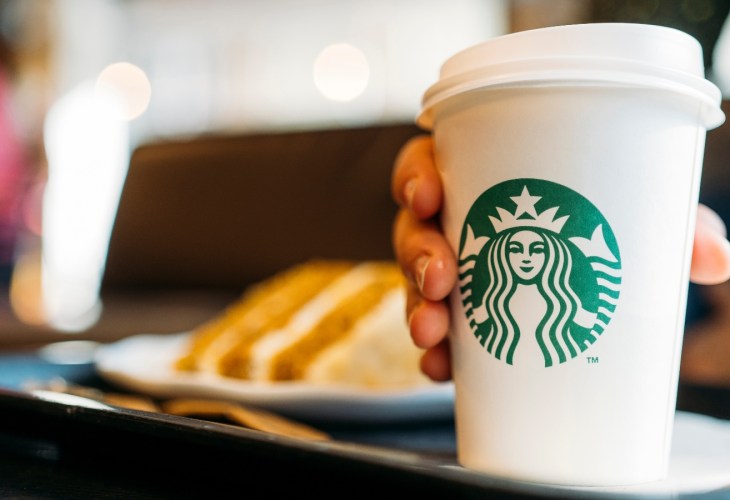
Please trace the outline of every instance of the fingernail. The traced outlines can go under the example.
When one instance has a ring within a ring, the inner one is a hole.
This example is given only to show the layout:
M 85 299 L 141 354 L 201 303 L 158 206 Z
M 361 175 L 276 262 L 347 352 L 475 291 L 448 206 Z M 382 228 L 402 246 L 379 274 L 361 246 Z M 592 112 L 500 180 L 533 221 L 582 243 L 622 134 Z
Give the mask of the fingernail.
M 411 311 L 409 313 L 407 317 L 407 322 L 409 330 L 410 329 L 413 317 L 414 317 L 416 309 L 416 307 L 413 307 Z
M 700 204 L 697 211 L 698 218 L 702 220 L 707 226 L 720 234 L 724 237 L 727 235 L 727 231 L 725 223 L 719 215 L 711 209 L 704 205 Z
M 409 209 L 412 209 L 413 205 L 413 202 L 415 194 L 417 182 L 417 178 L 412 178 L 406 182 L 404 189 L 404 193 L 406 202 Z
M 422 295 L 424 290 L 425 278 L 426 272 L 431 261 L 431 256 L 425 255 L 418 258 L 415 265 L 416 273 L 416 283 Z

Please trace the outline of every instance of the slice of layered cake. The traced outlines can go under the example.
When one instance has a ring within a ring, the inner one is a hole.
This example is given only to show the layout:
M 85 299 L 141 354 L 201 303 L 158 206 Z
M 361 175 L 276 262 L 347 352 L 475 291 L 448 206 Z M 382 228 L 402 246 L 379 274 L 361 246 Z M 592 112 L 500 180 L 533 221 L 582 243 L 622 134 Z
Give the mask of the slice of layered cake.
M 372 387 L 394 387 L 428 383 L 419 368 L 420 350 L 415 347 L 410 339 L 405 318 L 405 282 L 396 263 L 389 262 L 311 261 L 292 268 L 248 289 L 238 301 L 210 321 L 193 332 L 188 352 L 178 362 L 178 369 L 211 373 L 247 380 L 264 381 L 305 381 L 315 383 L 341 383 Z

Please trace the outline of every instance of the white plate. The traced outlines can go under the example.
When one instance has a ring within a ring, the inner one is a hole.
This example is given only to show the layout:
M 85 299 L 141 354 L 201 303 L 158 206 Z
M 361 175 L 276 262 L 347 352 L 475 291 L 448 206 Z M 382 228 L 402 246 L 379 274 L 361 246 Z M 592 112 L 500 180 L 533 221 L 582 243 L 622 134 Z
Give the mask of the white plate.
M 431 384 L 411 389 L 378 390 L 345 386 L 323 386 L 295 382 L 257 383 L 207 374 L 178 372 L 173 367 L 173 363 L 182 353 L 189 334 L 149 334 L 133 336 L 98 348 L 94 358 L 97 371 L 107 381 L 136 392 L 159 398 L 202 397 L 219 398 L 254 405 L 294 417 L 318 420 L 353 422 L 393 422 L 450 418 L 453 414 L 453 387 L 451 383 Z
M 551 498 L 645 498 L 674 500 L 685 495 L 690 495 L 715 494 L 720 498 L 730 498 L 730 421 L 693 413 L 676 411 L 668 474 L 663 480 L 631 485 L 606 487 L 588 487 L 566 486 L 509 480 L 517 484 L 537 493 L 542 493 Z M 445 468 L 467 475 L 481 474 L 456 465 L 444 465 Z
M 660 481 L 629 486 L 606 488 L 586 488 L 582 490 L 621 494 L 657 496 L 661 498 L 674 498 L 678 495 L 707 493 L 723 489 L 726 498 L 730 497 L 730 421 L 713 418 L 708 416 L 678 411 L 675 418 L 671 455 L 670 456 L 668 477 Z

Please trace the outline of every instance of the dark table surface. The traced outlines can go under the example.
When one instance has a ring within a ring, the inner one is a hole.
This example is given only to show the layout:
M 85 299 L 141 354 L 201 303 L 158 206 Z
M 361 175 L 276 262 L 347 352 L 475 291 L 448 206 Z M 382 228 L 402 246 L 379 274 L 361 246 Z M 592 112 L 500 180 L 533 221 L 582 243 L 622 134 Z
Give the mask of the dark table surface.
M 546 488 L 470 472 L 456 466 L 454 426 L 452 418 L 387 425 L 317 424 L 334 439 L 322 442 L 276 436 L 224 423 L 116 407 L 102 407 L 79 400 L 47 399 L 24 391 L 30 381 L 36 385 L 59 379 L 102 391 L 117 390 L 97 375 L 92 364 L 62 364 L 46 361 L 36 350 L 17 350 L 0 354 L 0 498 L 213 498 L 235 496 L 247 498 L 276 498 L 294 495 L 305 498 L 394 496 L 460 498 L 566 498 L 567 490 Z M 730 420 L 730 389 L 681 385 L 678 397 L 678 409 Z M 689 498 L 730 498 L 729 489 L 685 496 Z M 583 492 L 569 495 L 580 497 L 607 497 Z

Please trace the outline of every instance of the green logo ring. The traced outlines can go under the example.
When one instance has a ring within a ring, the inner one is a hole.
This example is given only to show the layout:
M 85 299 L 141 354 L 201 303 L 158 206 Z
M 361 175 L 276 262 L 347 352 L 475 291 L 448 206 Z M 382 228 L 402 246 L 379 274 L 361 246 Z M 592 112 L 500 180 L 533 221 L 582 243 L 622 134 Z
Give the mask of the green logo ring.
M 566 362 L 587 349 L 604 333 L 614 314 L 619 300 L 622 275 L 621 257 L 614 233 L 602 213 L 582 195 L 562 185 L 547 180 L 522 178 L 505 181 L 486 190 L 473 203 L 463 224 L 459 250 L 459 292 L 469 326 L 482 348 L 498 359 L 511 365 L 528 361 L 530 350 L 548 367 Z

